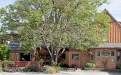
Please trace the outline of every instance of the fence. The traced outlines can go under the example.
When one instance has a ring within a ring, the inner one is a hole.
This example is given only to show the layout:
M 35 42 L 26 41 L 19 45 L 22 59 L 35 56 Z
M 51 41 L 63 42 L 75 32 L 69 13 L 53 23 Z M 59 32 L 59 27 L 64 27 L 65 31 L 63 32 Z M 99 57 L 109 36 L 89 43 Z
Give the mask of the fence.
M 29 63 L 32 67 L 32 65 L 36 65 L 40 67 L 40 62 L 38 61 L 13 61 L 14 63 L 15 64 L 10 66 L 15 67 L 26 67 Z M 0 62 L 2 62 L 1 60 Z

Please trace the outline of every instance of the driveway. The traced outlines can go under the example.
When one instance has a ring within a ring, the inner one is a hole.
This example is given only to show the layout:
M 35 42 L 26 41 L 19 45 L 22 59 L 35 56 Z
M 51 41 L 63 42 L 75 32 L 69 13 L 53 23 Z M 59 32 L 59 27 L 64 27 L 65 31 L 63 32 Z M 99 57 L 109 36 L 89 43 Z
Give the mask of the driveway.
M 97 71 L 85 71 L 82 70 L 78 71 L 61 71 L 61 73 L 59 74 L 46 74 L 39 72 L 18 72 L 8 73 L 4 72 L 0 73 L 0 75 L 121 75 L 121 72 L 111 72 Z

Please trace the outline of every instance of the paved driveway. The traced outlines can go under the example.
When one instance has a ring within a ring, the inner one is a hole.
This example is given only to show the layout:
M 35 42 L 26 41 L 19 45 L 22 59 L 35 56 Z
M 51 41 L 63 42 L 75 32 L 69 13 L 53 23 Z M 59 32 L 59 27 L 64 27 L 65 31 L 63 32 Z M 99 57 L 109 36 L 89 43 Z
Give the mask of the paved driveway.
M 121 72 L 110 72 L 96 71 L 61 71 L 61 73 L 59 74 L 46 74 L 39 72 L 18 72 L 8 73 L 2 72 L 4 73 L 0 73 L 0 75 L 121 75 Z

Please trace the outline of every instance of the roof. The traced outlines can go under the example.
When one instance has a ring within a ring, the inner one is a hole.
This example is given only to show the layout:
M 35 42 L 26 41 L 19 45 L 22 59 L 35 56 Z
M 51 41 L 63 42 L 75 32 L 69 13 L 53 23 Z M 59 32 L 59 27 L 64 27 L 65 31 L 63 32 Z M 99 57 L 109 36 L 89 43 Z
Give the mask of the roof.
M 23 49 L 22 45 L 21 47 L 19 43 L 11 43 L 7 45 L 9 46 L 8 47 L 12 49 L 13 50 L 22 50 Z
M 121 48 L 121 43 L 107 43 L 105 44 L 101 44 L 96 48 Z
M 23 50 L 23 46 L 25 45 L 20 45 L 20 43 L 11 43 L 7 45 L 9 46 L 8 47 L 13 50 Z M 35 50 L 31 48 L 30 50 Z
M 116 20 L 111 14 L 110 11 L 109 13 L 107 9 L 103 10 L 107 12 L 106 13 L 118 24 L 121 28 L 121 23 Z

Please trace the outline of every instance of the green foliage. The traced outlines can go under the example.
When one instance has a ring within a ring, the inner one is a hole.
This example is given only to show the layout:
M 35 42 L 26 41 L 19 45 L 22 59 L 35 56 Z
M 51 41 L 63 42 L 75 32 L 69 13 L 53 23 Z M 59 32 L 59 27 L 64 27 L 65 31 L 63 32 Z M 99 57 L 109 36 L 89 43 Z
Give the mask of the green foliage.
M 104 14 L 105 13 L 99 12 L 98 11 L 98 6 L 99 8 L 102 4 L 107 3 L 107 0 L 89 1 L 84 1 L 80 0 L 76 1 L 72 0 L 66 0 L 55 1 L 57 0 L 49 1 L 43 1 L 33 0 L 35 1 L 29 0 L 18 0 L 13 4 L 9 5 L 4 8 L 3 7 L 0 11 L 1 20 L 2 24 L 2 28 L 5 29 L 12 31 L 18 31 L 21 36 L 22 43 L 27 49 L 25 50 L 30 50 L 30 47 L 35 48 L 39 47 L 41 44 L 41 43 L 46 41 L 46 46 L 50 46 L 51 43 L 55 48 L 61 47 L 62 48 L 69 46 L 70 46 L 77 49 L 84 50 L 90 47 L 99 45 L 100 41 L 101 42 L 103 34 L 98 34 L 101 33 L 106 33 L 107 35 L 109 28 L 109 17 Z
M 64 68 L 69 68 L 69 65 L 65 63 L 59 63 L 55 66 L 66 67 Z
M 91 63 L 87 63 L 85 67 L 88 68 L 95 68 L 97 66 L 95 64 L 90 62 Z
M 41 57 L 40 62 L 41 66 L 44 62 L 44 61 Z
M 61 67 L 60 66 L 55 66 L 56 72 L 56 73 L 60 73 L 61 69 Z
M 117 64 L 119 65 L 116 65 L 116 69 L 121 69 L 121 64 Z
M 0 60 L 8 60 L 10 57 L 11 48 L 10 50 L 7 46 L 8 45 L 3 44 L 1 45 L 0 46 Z
M 9 66 L 16 64 L 12 61 L 6 60 L 4 60 L 3 62 L 2 60 L 4 71 L 7 72 L 9 71 Z

